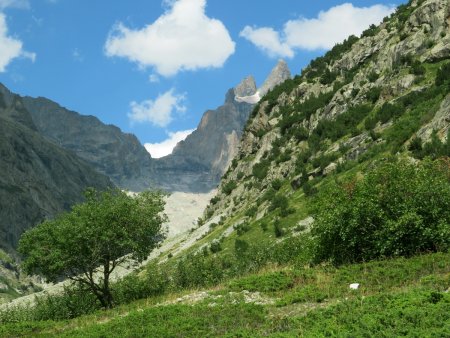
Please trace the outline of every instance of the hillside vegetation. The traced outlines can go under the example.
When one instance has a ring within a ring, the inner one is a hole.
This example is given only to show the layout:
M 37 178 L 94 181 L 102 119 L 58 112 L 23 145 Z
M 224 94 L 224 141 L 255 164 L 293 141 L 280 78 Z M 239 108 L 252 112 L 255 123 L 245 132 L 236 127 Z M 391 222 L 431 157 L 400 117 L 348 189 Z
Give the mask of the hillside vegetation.
M 372 26 L 359 37 L 351 37 L 311 63 L 301 74 L 269 91 L 254 110 L 246 126 L 239 151 L 193 234 L 201 234 L 189 246 L 179 242 L 163 251 L 147 266 L 113 285 L 116 308 L 107 311 L 101 310 L 94 297 L 76 288 L 69 288 L 61 295 L 40 297 L 34 307 L 10 307 L 0 313 L 0 334 L 5 336 L 174 337 L 226 336 L 231 337 L 274 336 L 278 337 L 365 336 L 390 337 L 395 336 L 450 337 L 450 208 L 450 80 L 450 6 L 447 0 L 414 0 L 402 6 L 379 26 Z

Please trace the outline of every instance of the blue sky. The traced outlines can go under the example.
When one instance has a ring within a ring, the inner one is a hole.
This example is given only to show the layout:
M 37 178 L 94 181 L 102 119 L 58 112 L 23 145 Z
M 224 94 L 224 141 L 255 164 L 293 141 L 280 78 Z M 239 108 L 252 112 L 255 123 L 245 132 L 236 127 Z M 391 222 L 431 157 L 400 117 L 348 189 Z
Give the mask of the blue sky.
M 293 74 L 298 74 L 308 62 L 350 34 L 358 34 L 372 23 L 377 23 L 404 0 L 355 0 L 351 1 L 323 0 L 308 1 L 294 0 L 112 0 L 0 0 L 0 81 L 13 91 L 22 95 L 44 96 L 84 115 L 95 115 L 105 123 L 118 125 L 123 131 L 136 134 L 142 143 L 157 143 L 186 133 L 175 133 L 195 128 L 205 110 L 222 105 L 226 91 L 251 73 L 259 86 L 280 57 L 285 58 Z M 164 149 L 172 148 L 170 142 Z

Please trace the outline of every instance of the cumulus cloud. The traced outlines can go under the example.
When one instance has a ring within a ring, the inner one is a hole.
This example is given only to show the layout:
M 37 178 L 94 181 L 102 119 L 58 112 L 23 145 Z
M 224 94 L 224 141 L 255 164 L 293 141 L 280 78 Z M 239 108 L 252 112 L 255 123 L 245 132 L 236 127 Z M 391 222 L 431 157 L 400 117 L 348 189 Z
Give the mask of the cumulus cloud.
M 149 67 L 154 67 L 156 72 L 163 76 L 172 76 L 183 70 L 195 70 L 201 68 L 222 67 L 225 62 L 235 51 L 235 44 L 232 40 L 226 28 L 221 21 L 207 17 L 205 12 L 206 0 L 165 0 L 164 5 L 168 7 L 163 15 L 158 18 L 155 22 L 141 29 L 132 29 L 127 27 L 122 23 L 117 23 L 110 33 L 105 44 L 105 54 L 110 57 L 116 56 L 126 58 L 144 68 Z
M 8 36 L 8 29 L 5 15 L 2 13 L 0 13 L 0 72 L 5 72 L 7 67 L 10 63 L 14 59 L 21 57 L 27 58 L 34 62 L 36 57 L 35 53 L 27 52 L 23 50 L 23 43 L 19 40 Z
M 247 26 L 240 32 L 240 36 L 245 38 L 249 40 L 259 48 L 266 52 L 269 56 L 274 57 L 281 56 L 290 58 L 294 56 L 294 53 L 291 47 L 286 43 L 281 41 L 279 33 L 272 28 L 265 27 L 261 28 L 254 28 Z
M 345 3 L 320 12 L 317 18 L 308 19 L 302 18 L 286 22 L 281 33 L 277 32 L 271 28 L 265 27 L 260 28 L 247 26 L 241 31 L 240 36 L 250 41 L 267 54 L 272 57 L 293 57 L 296 48 L 310 51 L 330 49 L 336 44 L 341 42 L 351 35 L 359 35 L 372 24 L 377 24 L 381 22 L 383 18 L 395 11 L 395 6 L 375 5 L 368 7 L 356 7 L 350 3 Z
M 11 8 L 28 9 L 30 8 L 30 4 L 28 0 L 0 0 L 0 9 L 4 9 L 9 7 Z
M 168 138 L 160 143 L 147 143 L 144 145 L 146 149 L 151 155 L 154 158 L 160 158 L 171 154 L 178 142 L 182 141 L 196 129 L 191 129 L 189 130 L 174 132 L 168 132 Z
M 173 119 L 173 114 L 176 112 L 184 112 L 187 108 L 182 104 L 185 100 L 185 95 L 181 94 L 176 94 L 173 89 L 159 95 L 155 100 L 146 100 L 139 103 L 134 101 L 130 103 L 131 112 L 128 116 L 132 123 L 141 123 L 148 122 L 159 127 L 165 127 L 169 125 Z

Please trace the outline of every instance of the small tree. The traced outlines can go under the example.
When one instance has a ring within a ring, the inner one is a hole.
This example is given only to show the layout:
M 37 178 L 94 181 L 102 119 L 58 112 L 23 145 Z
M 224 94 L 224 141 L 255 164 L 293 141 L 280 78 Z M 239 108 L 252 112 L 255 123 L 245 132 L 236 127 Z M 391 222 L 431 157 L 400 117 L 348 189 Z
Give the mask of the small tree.
M 63 214 L 53 220 L 46 221 L 23 234 L 19 243 L 19 252 L 24 255 L 23 267 L 27 273 L 39 274 L 44 276 L 48 281 L 55 282 L 63 278 L 67 278 L 75 282 L 95 295 L 103 307 L 111 308 L 114 303 L 110 285 L 110 276 L 117 266 L 127 260 L 141 263 L 163 238 L 162 225 L 166 220 L 166 215 L 163 214 L 164 204 L 163 194 L 159 192 L 144 192 L 134 197 L 129 196 L 120 190 L 111 190 L 104 192 L 98 192 L 93 189 L 88 189 L 85 193 L 86 201 L 73 207 L 71 212 Z

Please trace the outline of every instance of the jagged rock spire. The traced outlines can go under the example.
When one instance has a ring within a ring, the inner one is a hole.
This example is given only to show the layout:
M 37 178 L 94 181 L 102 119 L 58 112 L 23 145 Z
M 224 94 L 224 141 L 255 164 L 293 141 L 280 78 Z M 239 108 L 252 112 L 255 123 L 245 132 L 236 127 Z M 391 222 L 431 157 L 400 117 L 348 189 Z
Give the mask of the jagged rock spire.
M 258 91 L 261 97 L 265 95 L 268 91 L 272 89 L 277 85 L 283 82 L 291 77 L 291 73 L 287 64 L 284 60 L 279 60 L 277 64 L 273 69 L 270 74 L 265 81 Z

